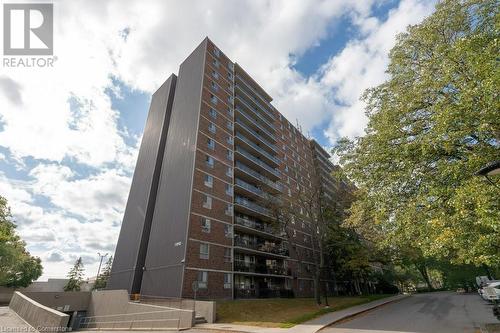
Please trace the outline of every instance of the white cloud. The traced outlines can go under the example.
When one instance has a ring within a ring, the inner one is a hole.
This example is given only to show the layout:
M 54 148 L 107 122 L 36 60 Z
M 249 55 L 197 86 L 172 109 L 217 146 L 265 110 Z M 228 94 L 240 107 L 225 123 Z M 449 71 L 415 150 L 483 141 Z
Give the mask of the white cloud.
M 376 86 L 388 78 L 385 72 L 389 61 L 388 53 L 395 43 L 395 38 L 397 34 L 404 31 L 408 25 L 419 23 L 422 19 L 431 14 L 434 8 L 433 2 L 424 2 L 416 0 L 402 0 L 397 8 L 391 10 L 386 21 L 381 22 L 372 17 L 356 19 L 356 23 L 364 34 L 363 38 L 352 41 L 337 55 L 333 57 L 323 66 L 321 83 L 333 91 L 333 97 L 339 104 L 333 106 L 333 113 L 329 127 L 326 132 L 332 143 L 341 136 L 352 137 L 362 135 L 367 122 L 364 112 L 365 104 L 359 100 L 363 92 L 368 88 Z

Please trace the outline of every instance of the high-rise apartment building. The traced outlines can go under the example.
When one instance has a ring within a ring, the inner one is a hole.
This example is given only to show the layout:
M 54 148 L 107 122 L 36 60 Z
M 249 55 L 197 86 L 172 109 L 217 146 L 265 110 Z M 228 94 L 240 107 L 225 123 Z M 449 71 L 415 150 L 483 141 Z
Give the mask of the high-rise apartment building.
M 336 185 L 328 173 L 333 167 L 326 152 L 314 141 L 307 138 L 271 104 L 271 97 L 241 68 L 206 38 L 181 65 L 178 76 L 172 75 L 153 96 L 119 238 L 108 289 L 126 289 L 131 293 L 172 297 L 192 297 L 196 288 L 198 297 L 213 298 L 312 296 L 316 250 L 307 216 L 295 219 L 285 227 L 276 226 L 275 217 L 266 202 L 287 202 L 303 189 L 313 186 L 312 178 L 320 173 L 325 193 L 333 195 L 329 188 Z

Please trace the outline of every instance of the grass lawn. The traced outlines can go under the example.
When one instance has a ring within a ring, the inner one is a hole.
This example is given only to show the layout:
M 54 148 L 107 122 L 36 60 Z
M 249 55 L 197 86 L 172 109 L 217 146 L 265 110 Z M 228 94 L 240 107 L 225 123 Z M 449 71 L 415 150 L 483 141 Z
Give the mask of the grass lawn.
M 267 327 L 275 327 L 288 328 L 300 323 L 313 319 L 324 314 L 386 297 L 393 295 L 367 295 L 369 296 L 347 297 L 329 297 L 330 308 L 318 307 L 315 303 L 313 298 L 272 299 L 235 300 L 233 301 L 217 301 L 217 322 L 249 325 Z

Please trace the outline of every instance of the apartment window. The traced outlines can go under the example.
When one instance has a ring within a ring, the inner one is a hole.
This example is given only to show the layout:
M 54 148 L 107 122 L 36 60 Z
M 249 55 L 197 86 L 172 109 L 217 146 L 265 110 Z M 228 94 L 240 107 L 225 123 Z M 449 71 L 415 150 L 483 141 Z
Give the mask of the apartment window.
M 218 79 L 219 77 L 219 73 L 218 72 L 214 70 L 213 72 L 212 70 L 212 74 L 213 78 Z
M 228 129 L 232 131 L 233 129 L 233 123 L 231 121 L 227 121 L 226 126 Z
M 217 104 L 218 100 L 216 96 L 212 94 L 210 96 L 210 100 L 213 104 Z
M 200 259 L 209 259 L 209 244 L 205 243 L 200 243 Z
M 210 116 L 214 119 L 218 118 L 217 117 L 217 111 L 215 109 L 211 108 L 209 111 Z
M 233 102 L 233 97 L 231 96 L 229 96 L 227 100 L 229 104 L 232 104 Z
M 212 207 L 212 198 L 208 196 L 205 195 L 204 201 L 203 203 L 203 207 L 207 209 L 211 209 Z
M 224 262 L 232 262 L 232 259 L 231 248 L 225 248 L 224 251 Z
M 214 161 L 213 157 L 207 155 L 206 158 L 206 163 L 208 167 L 213 168 L 214 166 Z
M 230 238 L 232 238 L 233 234 L 233 229 L 232 225 L 227 225 L 227 223 L 224 227 L 224 229 L 225 237 Z
M 232 287 L 232 277 L 230 273 L 224 273 L 224 289 L 231 289 Z
M 233 169 L 231 167 L 227 167 L 226 174 L 228 177 L 232 177 L 233 175 Z
M 206 271 L 199 271 L 198 274 L 198 288 L 201 289 L 207 289 L 208 283 L 208 272 Z
M 289 170 L 288 165 L 285 165 L 285 172 L 288 172 Z
M 232 185 L 226 184 L 225 187 L 225 191 L 227 195 L 232 196 L 233 196 L 233 189 Z
M 234 66 L 232 62 L 228 62 L 228 65 L 229 69 L 233 70 L 234 68 Z
M 217 84 L 216 83 L 212 81 L 211 83 L 211 87 L 214 92 L 217 92 L 219 88 Z
M 233 208 L 231 204 L 227 204 L 227 206 L 225 210 L 225 214 L 228 216 L 233 216 Z
M 293 237 L 295 238 L 297 234 L 295 228 L 293 231 Z
M 211 220 L 206 218 L 202 218 L 201 221 L 201 228 L 202 232 L 209 233 L 210 233 L 211 227 Z
M 232 80 L 233 76 L 231 72 L 228 72 L 228 76 L 229 80 Z
M 228 116 L 231 117 L 233 116 L 233 113 L 231 107 L 228 107 L 227 112 Z
M 229 145 L 233 145 L 233 138 L 230 136 L 228 136 L 226 140 L 226 141 Z
M 209 149 L 214 150 L 215 148 L 215 141 L 213 139 L 209 138 L 207 140 L 207 145 Z
M 220 64 L 220 62 L 216 59 L 213 60 L 213 65 L 218 68 Z
M 304 243 L 307 243 L 308 241 L 308 239 L 306 235 L 304 235 Z
M 204 185 L 210 188 L 213 188 L 213 176 L 207 175 L 205 175 L 204 180 Z
M 208 128 L 211 133 L 216 133 L 216 127 L 214 123 L 209 123 Z
M 233 159 L 233 152 L 229 150 L 227 150 L 227 159 L 232 161 Z

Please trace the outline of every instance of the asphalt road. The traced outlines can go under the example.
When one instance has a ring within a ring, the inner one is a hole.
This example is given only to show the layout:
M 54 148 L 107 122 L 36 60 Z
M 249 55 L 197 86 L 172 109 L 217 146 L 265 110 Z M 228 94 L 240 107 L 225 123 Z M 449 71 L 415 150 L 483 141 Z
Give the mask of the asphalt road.
M 321 333 L 382 333 L 407 332 L 430 333 L 447 333 L 480 332 L 479 327 L 486 323 L 500 323 L 492 313 L 491 305 L 482 300 L 478 293 L 460 294 L 452 292 L 434 292 L 436 293 L 417 294 L 399 301 L 388 304 L 321 330 Z

